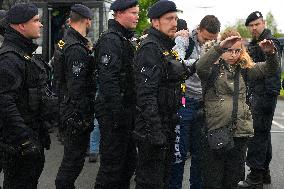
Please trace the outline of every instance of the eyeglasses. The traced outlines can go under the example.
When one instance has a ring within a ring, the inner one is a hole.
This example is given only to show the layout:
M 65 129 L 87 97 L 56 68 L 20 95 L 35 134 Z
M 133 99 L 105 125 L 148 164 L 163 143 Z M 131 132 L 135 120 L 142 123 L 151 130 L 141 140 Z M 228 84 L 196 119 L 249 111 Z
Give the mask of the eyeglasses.
M 226 52 L 230 53 L 232 56 L 233 53 L 237 55 L 239 55 L 242 51 L 242 49 L 228 49 Z

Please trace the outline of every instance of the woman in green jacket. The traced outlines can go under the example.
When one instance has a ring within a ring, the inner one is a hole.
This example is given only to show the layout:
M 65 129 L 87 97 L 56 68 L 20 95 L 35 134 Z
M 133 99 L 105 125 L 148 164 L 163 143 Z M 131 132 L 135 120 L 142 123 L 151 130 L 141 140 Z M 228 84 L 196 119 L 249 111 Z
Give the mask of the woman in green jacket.
M 210 48 L 200 59 L 196 65 L 197 72 L 202 83 L 205 108 L 205 119 L 204 134 L 202 142 L 202 173 L 204 189 L 232 189 L 236 187 L 239 181 L 245 179 L 245 166 L 246 144 L 249 137 L 253 136 L 252 120 L 250 111 L 246 101 L 247 91 L 246 82 L 249 80 L 259 79 L 269 75 L 275 73 L 279 65 L 278 57 L 273 42 L 268 40 L 261 41 L 259 45 L 267 57 L 267 61 L 255 64 L 252 61 L 246 50 L 239 33 L 233 30 L 227 30 L 221 36 L 221 42 Z

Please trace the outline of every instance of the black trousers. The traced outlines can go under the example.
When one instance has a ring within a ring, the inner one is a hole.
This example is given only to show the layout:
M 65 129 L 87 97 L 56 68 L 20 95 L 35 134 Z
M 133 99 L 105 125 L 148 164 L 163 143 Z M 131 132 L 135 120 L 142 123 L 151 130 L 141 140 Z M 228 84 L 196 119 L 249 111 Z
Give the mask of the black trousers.
M 105 116 L 97 118 L 99 124 L 101 137 L 100 140 L 100 165 L 96 180 L 95 189 L 128 189 L 130 186 L 130 180 L 134 173 L 136 168 L 136 164 L 137 154 L 136 147 L 135 143 L 132 138 L 132 133 L 129 129 L 123 128 L 120 126 L 117 128 L 115 128 L 112 122 L 110 117 L 103 117 Z
M 59 168 L 55 181 L 56 189 L 75 189 L 74 183 L 81 172 L 83 168 L 85 160 L 87 148 L 90 140 L 90 134 L 89 132 L 85 132 L 75 136 L 69 133 L 65 133 L 64 138 L 64 152 L 63 159 Z
M 174 153 L 175 135 L 174 130 L 166 134 L 167 138 L 167 144 L 163 147 L 154 146 L 146 141 L 138 143 L 138 163 L 135 180 L 136 182 L 136 189 L 169 189 L 169 179 L 171 171 L 173 155 Z
M 272 152 L 271 135 L 270 131 L 277 102 L 277 96 L 271 96 L 263 95 L 265 96 L 254 95 L 252 101 L 252 113 L 253 119 L 254 137 L 250 139 L 248 144 L 247 161 L 247 165 L 252 169 L 257 169 L 262 170 L 269 169 L 269 165 L 272 159 Z
M 13 156 L 5 153 L 3 162 L 4 176 L 3 188 L 6 189 L 37 189 L 38 181 L 39 178 L 43 170 L 45 160 L 44 151 L 42 148 L 42 152 L 40 155 L 36 156 L 29 156 L 25 157 L 21 156 Z
M 234 138 L 234 142 L 235 146 L 230 150 L 226 152 L 221 152 L 215 153 L 217 152 L 211 150 L 205 137 L 206 136 L 202 136 L 202 158 L 201 164 L 202 170 L 203 188 L 207 189 L 232 189 L 237 187 L 238 182 L 245 179 L 245 161 L 247 145 L 247 138 Z

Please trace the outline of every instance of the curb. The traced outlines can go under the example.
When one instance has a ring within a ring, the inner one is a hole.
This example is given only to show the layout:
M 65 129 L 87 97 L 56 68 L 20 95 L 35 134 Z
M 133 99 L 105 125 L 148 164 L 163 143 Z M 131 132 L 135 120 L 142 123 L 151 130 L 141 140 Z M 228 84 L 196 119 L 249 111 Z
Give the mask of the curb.
M 284 96 L 278 96 L 278 100 L 284 100 Z

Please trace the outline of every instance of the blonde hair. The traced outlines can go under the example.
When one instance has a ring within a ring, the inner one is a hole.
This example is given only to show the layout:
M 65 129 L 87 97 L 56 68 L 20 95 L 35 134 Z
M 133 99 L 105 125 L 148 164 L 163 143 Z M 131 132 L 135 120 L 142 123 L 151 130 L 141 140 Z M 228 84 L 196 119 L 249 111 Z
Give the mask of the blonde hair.
M 248 53 L 246 47 L 245 47 L 242 42 L 241 46 L 242 50 L 238 61 L 237 62 L 239 65 L 240 63 L 241 68 L 245 69 L 248 68 L 253 68 L 255 64 L 252 60 L 252 59 Z M 226 29 L 221 35 L 221 36 L 220 40 L 222 41 L 227 38 L 233 36 L 237 36 L 241 37 L 241 35 L 236 30 L 232 29 Z

